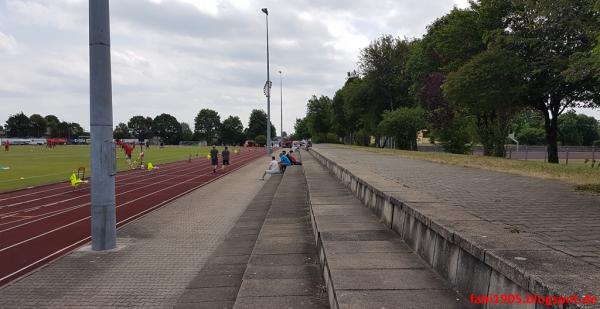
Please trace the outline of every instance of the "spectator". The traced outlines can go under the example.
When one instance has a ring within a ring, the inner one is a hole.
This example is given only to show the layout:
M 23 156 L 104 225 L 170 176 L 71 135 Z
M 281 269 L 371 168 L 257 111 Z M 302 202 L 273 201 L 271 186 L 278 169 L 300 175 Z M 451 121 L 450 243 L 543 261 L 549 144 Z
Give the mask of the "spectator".
M 285 169 L 292 164 L 288 157 L 287 156 L 285 151 L 283 151 L 280 155 L 280 168 L 282 172 L 285 172 Z
M 260 179 L 260 180 L 264 180 L 264 177 L 268 174 L 273 175 L 271 174 L 276 174 L 281 173 L 279 163 L 275 158 L 274 156 L 273 156 L 268 168 L 264 173 Z
M 292 165 L 302 165 L 302 163 L 298 161 L 293 153 L 295 151 L 291 150 L 289 154 L 287 155 L 289 160 L 290 160 Z

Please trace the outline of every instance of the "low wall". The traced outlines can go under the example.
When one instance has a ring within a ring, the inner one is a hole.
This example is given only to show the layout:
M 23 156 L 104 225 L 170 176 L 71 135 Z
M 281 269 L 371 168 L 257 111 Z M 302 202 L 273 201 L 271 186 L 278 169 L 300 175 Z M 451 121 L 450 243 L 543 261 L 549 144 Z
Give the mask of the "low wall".
M 309 152 L 346 186 L 390 229 L 394 231 L 426 262 L 462 294 L 468 297 L 472 294 L 477 295 L 519 296 L 525 302 L 527 295 L 541 295 L 545 296 L 560 295 L 568 296 L 575 293 L 582 295 L 589 293 L 598 296 L 600 282 L 595 267 L 576 261 L 570 256 L 537 242 L 531 235 L 521 235 L 513 231 L 506 225 L 487 221 L 469 214 L 459 206 L 444 204 L 426 194 L 382 179 L 366 173 L 365 180 L 314 149 Z M 519 304 L 516 299 L 506 299 L 504 305 L 482 305 L 481 308 L 597 308 L 598 305 L 564 304 L 547 305 L 543 304 Z

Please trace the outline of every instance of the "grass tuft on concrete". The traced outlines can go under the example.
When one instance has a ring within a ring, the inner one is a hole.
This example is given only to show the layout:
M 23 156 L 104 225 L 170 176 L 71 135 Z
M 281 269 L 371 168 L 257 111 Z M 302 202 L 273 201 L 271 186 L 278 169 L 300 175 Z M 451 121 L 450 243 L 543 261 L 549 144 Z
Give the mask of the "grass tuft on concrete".
M 511 160 L 503 158 L 455 154 L 411 151 L 387 149 L 368 147 L 342 145 L 344 147 L 389 155 L 395 155 L 408 158 L 424 160 L 437 163 L 455 165 L 508 173 L 543 179 L 560 180 L 575 185 L 576 190 L 591 192 L 596 193 L 600 193 L 600 167 L 592 168 L 588 165 L 580 164 L 569 165 L 559 164 L 551 164 L 538 161 Z

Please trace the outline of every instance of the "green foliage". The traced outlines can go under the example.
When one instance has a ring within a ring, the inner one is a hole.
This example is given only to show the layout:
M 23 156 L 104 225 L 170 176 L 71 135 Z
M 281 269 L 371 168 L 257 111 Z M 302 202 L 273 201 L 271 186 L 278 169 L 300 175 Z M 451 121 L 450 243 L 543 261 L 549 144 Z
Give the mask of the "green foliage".
M 545 145 L 545 133 L 544 128 L 524 126 L 516 136 L 517 140 L 522 144 L 527 145 Z
M 130 134 L 135 138 L 141 141 L 145 139 L 150 139 L 152 136 L 152 127 L 153 119 L 149 117 L 139 116 L 134 116 L 129 120 L 127 125 L 129 129 Z
M 181 125 L 174 116 L 164 113 L 163 114 L 156 116 L 153 121 L 152 128 L 154 135 L 160 137 L 165 144 L 169 144 L 173 145 L 179 143 L 181 136 Z
M 224 120 L 221 126 L 220 131 L 220 137 L 222 142 L 227 145 L 237 145 L 243 143 L 244 136 L 243 129 L 244 131 L 243 125 L 239 117 L 235 116 L 230 116 Z
M 425 117 L 426 119 L 425 111 L 421 108 L 407 108 L 403 107 L 392 111 L 386 111 L 383 115 L 383 120 L 378 124 L 378 129 L 383 136 L 395 137 L 396 148 L 407 150 L 417 150 L 417 132 L 426 127 Z
M 113 138 L 118 139 L 126 139 L 131 138 L 131 137 L 128 126 L 124 123 L 119 123 L 115 128 L 113 132 Z
M 332 111 L 332 101 L 329 97 L 323 96 L 318 98 L 313 95 L 307 105 L 307 125 L 311 135 L 315 140 L 315 142 L 326 141 L 327 139 L 326 135 L 330 132 L 332 125 L 333 112 Z
M 181 136 L 180 140 L 185 141 L 190 141 L 194 140 L 194 137 L 193 132 L 190 127 L 188 123 L 184 122 L 182 122 L 180 123 L 181 127 Z
M 593 0 L 527 0 L 512 2 L 513 6 L 506 19 L 505 28 L 510 28 L 510 32 L 500 33 L 495 39 L 494 43 L 514 51 L 527 65 L 528 104 L 544 113 L 546 136 L 549 151 L 548 162 L 558 163 L 557 144 L 558 138 L 558 118 L 565 109 L 576 107 L 590 107 L 600 105 L 600 85 L 592 70 L 585 68 L 590 62 L 588 58 L 594 46 L 596 37 L 600 34 L 600 21 Z
M 48 122 L 45 118 L 38 114 L 34 114 L 29 117 L 31 128 L 30 126 L 29 136 L 35 137 L 39 138 L 45 136 L 48 124 Z
M 54 138 L 59 136 L 58 126 L 60 123 L 59 119 L 56 116 L 52 115 L 48 115 L 44 117 L 46 119 L 48 128 L 49 128 L 50 137 Z
M 575 111 L 570 111 L 560 116 L 558 120 L 559 124 L 559 135 L 562 145 L 575 146 L 591 146 L 600 136 L 598 136 L 598 122 L 595 118 L 580 114 L 576 114 Z
M 30 131 L 31 123 L 30 119 L 22 112 L 10 116 L 6 122 L 5 128 L 7 132 L 6 132 L 8 137 L 14 137 L 23 138 L 27 137 Z
M 216 111 L 209 109 L 202 109 L 195 118 L 195 126 L 194 133 L 197 139 L 206 141 L 208 144 L 212 144 L 216 142 L 217 136 L 218 131 L 221 124 L 219 115 Z
M 304 118 L 297 118 L 294 126 L 294 130 L 295 130 L 293 135 L 295 140 L 296 139 L 306 139 L 311 137 L 311 135 L 308 126 L 307 119 L 306 117 Z
M 250 116 L 247 130 L 245 132 L 246 138 L 255 140 L 257 135 L 264 135 L 266 138 L 267 124 L 267 114 L 263 110 L 253 109 Z M 271 122 L 271 138 L 277 137 L 275 128 Z
M 267 140 L 266 136 L 261 134 L 262 135 L 257 135 L 254 139 L 255 143 L 261 146 L 262 146 L 266 145 L 267 141 Z
M 504 143 L 508 134 L 511 117 L 520 107 L 524 101 L 525 86 L 524 65 L 515 55 L 507 51 L 499 49 L 490 49 L 475 56 L 455 72 L 450 73 L 443 87 L 444 93 L 448 100 L 471 115 L 475 116 L 480 140 L 484 146 L 484 154 L 505 157 Z

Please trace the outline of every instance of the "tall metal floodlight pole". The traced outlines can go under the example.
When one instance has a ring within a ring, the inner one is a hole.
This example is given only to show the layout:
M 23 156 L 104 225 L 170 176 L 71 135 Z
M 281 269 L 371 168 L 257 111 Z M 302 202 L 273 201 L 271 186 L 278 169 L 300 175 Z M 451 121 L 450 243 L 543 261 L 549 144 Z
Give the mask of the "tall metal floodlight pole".
M 283 142 L 283 120 L 282 114 L 283 116 L 282 101 L 282 70 L 279 70 L 280 78 L 280 114 L 280 133 L 282 141 Z
M 266 14 L 266 24 L 267 46 L 267 81 L 266 85 L 267 107 L 267 151 L 269 155 L 272 153 L 271 130 L 270 111 L 270 103 L 271 83 L 270 79 L 269 48 L 268 25 L 268 12 L 267 8 L 262 8 L 262 12 Z
M 116 247 L 115 185 L 116 162 L 112 131 L 113 122 L 112 109 L 110 43 L 109 0 L 89 0 L 89 31 L 90 65 L 90 114 L 91 136 L 91 226 L 92 250 L 108 250 Z

